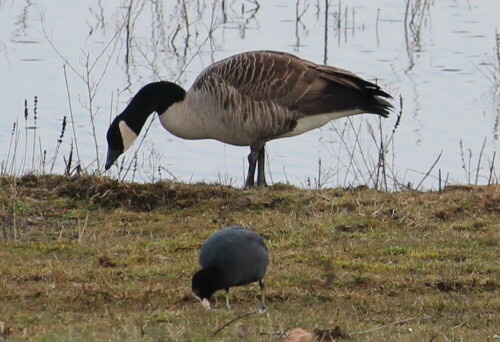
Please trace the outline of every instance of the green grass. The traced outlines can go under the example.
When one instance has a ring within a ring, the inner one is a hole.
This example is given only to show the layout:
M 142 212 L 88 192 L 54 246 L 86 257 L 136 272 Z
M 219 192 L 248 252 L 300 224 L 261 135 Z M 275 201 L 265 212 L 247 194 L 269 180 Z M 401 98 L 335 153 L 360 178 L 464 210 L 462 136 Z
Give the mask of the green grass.
M 278 333 L 298 326 L 307 330 L 339 328 L 345 339 L 363 341 L 493 341 L 499 333 L 500 309 L 500 269 L 498 261 L 500 246 L 500 197 L 495 187 L 458 187 L 446 189 L 443 193 L 417 192 L 386 193 L 364 188 L 351 189 L 303 190 L 281 185 L 263 189 L 242 190 L 219 185 L 169 183 L 145 184 L 122 183 L 99 177 L 26 176 L 21 178 L 0 177 L 0 339 L 42 341 L 206 341 L 217 328 L 239 315 L 258 308 L 258 285 L 231 289 L 232 311 L 226 311 L 223 293 L 217 293 L 213 301 L 217 310 L 207 311 L 190 297 L 190 277 L 198 269 L 197 254 L 201 243 L 214 232 L 229 224 L 241 224 L 263 234 L 270 250 L 271 261 L 266 278 L 269 310 L 237 321 L 209 340 L 218 341 L 243 340 L 282 340 Z

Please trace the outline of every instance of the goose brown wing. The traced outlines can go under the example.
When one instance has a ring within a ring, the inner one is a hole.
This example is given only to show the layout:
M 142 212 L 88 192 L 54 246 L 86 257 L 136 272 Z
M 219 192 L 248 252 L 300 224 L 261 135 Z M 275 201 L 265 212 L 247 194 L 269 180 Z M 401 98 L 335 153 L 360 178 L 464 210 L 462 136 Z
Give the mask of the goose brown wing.
M 200 74 L 193 87 L 200 87 L 215 75 L 225 83 L 236 89 L 240 94 L 258 101 L 269 101 L 293 111 L 300 112 L 304 115 L 311 115 L 331 112 L 357 109 L 366 112 L 387 115 L 391 105 L 379 97 L 391 97 L 374 84 L 366 81 L 348 71 L 328 66 L 322 66 L 287 53 L 270 51 L 257 51 L 238 54 L 213 64 Z
M 298 110 L 309 114 L 317 114 L 327 112 L 336 112 L 354 110 L 381 115 L 385 117 L 389 115 L 392 105 L 383 98 L 391 98 L 391 96 L 383 91 L 379 86 L 373 83 L 369 82 L 350 72 L 342 69 L 324 65 L 317 65 L 310 62 L 304 61 L 304 63 L 308 63 L 310 67 L 318 71 L 319 77 L 316 82 L 318 85 L 315 90 L 308 92 L 297 104 Z

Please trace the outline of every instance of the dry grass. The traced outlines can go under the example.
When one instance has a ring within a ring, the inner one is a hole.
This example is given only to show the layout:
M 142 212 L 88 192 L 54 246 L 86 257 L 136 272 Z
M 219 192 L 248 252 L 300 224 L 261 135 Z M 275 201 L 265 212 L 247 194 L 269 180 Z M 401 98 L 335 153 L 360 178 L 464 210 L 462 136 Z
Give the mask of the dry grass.
M 498 338 L 500 270 L 498 264 L 500 213 L 500 196 L 496 187 L 449 187 L 443 192 L 416 192 L 386 193 L 365 188 L 345 189 L 303 190 L 279 184 L 266 189 L 242 190 L 219 185 L 167 183 L 145 184 L 122 183 L 99 177 L 24 176 L 20 178 L 0 177 L 0 339 L 43 341 L 206 341 L 216 329 L 234 317 L 257 308 L 257 286 L 238 288 L 230 292 L 234 310 L 226 311 L 223 296 L 216 296 L 216 310 L 208 312 L 190 298 L 190 279 L 197 267 L 197 251 L 204 239 L 220 228 L 236 222 L 251 228 L 265 236 L 272 258 L 267 277 L 269 311 L 239 320 L 210 340 L 218 341 L 241 340 L 283 340 L 279 333 L 295 327 L 328 331 L 323 341 L 334 338 L 364 341 L 485 341 Z

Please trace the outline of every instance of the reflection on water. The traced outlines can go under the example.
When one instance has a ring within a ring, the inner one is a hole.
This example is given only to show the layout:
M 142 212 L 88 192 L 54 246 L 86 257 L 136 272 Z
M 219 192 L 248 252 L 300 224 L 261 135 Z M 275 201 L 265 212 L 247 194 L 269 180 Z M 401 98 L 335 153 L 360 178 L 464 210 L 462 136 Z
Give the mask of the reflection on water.
M 241 51 L 267 49 L 288 51 L 307 59 L 348 69 L 391 90 L 396 105 L 401 94 L 403 110 L 400 125 L 392 136 L 397 114 L 381 123 L 369 116 L 340 120 L 322 129 L 293 138 L 274 141 L 268 145 L 270 179 L 307 186 L 322 176 L 321 183 L 333 186 L 376 182 L 370 178 L 380 163 L 378 150 L 382 141 L 389 142 L 385 163 L 391 176 L 402 183 L 418 185 L 424 177 L 423 187 L 436 187 L 438 169 L 453 182 L 465 182 L 474 171 L 480 183 L 488 182 L 498 144 L 499 99 L 497 91 L 500 70 L 495 51 L 497 15 L 500 11 L 500 2 L 493 0 L 443 2 L 406 0 L 332 2 L 328 0 L 268 1 L 245 0 L 219 1 L 196 0 L 168 1 L 129 0 L 118 3 L 99 0 L 64 3 L 48 0 L 43 2 L 6 0 L 0 3 L 0 17 L 3 29 L 0 34 L 1 70 L 0 88 L 4 113 L 0 118 L 0 142 L 11 149 L 0 151 L 1 169 L 24 173 L 34 150 L 38 162 L 32 163 L 49 172 L 54 161 L 54 172 L 65 172 L 71 152 L 73 165 L 80 160 L 82 172 L 101 172 L 106 145 L 105 134 L 110 120 L 121 111 L 134 93 L 145 84 L 160 79 L 171 80 L 188 87 L 201 70 L 215 61 Z M 136 165 L 138 172 L 129 171 L 126 178 L 145 181 L 162 177 L 184 180 L 232 181 L 236 186 L 243 183 L 247 150 L 211 141 L 185 141 L 167 134 L 156 120 L 151 120 L 147 136 L 126 154 L 124 165 Z M 25 126 L 33 126 L 33 117 L 24 118 L 24 100 L 39 97 L 37 134 L 25 134 Z M 63 117 L 67 117 L 67 130 L 61 144 L 58 140 Z M 441 154 L 429 176 L 425 176 Z

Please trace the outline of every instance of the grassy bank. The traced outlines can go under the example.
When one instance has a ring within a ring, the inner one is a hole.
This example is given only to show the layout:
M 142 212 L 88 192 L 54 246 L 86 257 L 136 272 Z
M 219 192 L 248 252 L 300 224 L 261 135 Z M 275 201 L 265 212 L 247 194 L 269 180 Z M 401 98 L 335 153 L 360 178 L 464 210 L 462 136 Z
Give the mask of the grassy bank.
M 239 315 L 257 308 L 258 285 L 233 289 L 231 293 L 232 311 L 226 311 L 222 292 L 215 297 L 216 310 L 208 312 L 189 297 L 191 275 L 198 269 L 197 252 L 204 239 L 224 226 L 237 223 L 253 229 L 265 237 L 272 258 L 266 279 L 269 310 L 240 320 L 222 330 L 212 341 L 247 340 L 281 340 L 280 333 L 294 327 L 328 329 L 331 336 L 356 341 L 484 341 L 498 339 L 500 315 L 500 270 L 499 266 L 500 210 L 499 190 L 494 187 L 449 187 L 441 193 L 416 191 L 389 193 L 363 188 L 314 191 L 279 185 L 264 189 L 244 190 L 217 185 L 168 183 L 146 184 L 121 183 L 100 177 L 25 176 L 21 178 L 0 177 L 0 340 L 67 341 L 107 340 L 116 341 L 206 341 L 217 328 Z

